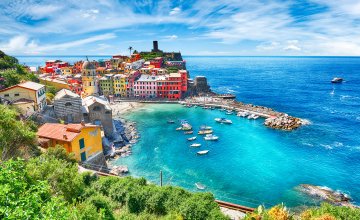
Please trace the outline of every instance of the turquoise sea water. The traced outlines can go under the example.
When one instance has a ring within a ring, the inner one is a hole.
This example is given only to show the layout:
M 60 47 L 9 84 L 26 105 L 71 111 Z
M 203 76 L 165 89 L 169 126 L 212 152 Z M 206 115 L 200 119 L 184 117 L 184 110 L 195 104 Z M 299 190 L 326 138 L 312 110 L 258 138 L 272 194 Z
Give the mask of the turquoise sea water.
M 185 108 L 178 105 L 149 105 L 145 108 L 124 116 L 129 119 L 137 122 L 141 138 L 134 147 L 132 156 L 120 159 L 115 163 L 128 165 L 132 175 L 145 177 L 158 184 L 160 169 L 164 173 L 164 183 L 181 186 L 196 191 L 195 182 L 200 182 L 207 186 L 207 190 L 213 192 L 217 198 L 254 207 L 259 204 L 272 205 L 283 202 L 290 206 L 295 206 L 314 202 L 293 189 L 301 183 L 307 183 L 326 186 L 346 192 L 352 196 L 358 204 L 360 200 L 360 58 L 352 57 L 185 57 L 191 76 L 206 75 L 213 91 L 235 93 L 239 101 L 267 106 L 292 115 L 310 120 L 312 124 L 291 132 L 280 131 L 267 128 L 262 125 L 263 120 L 252 121 L 234 116 L 226 116 L 233 119 L 234 125 L 219 125 L 214 122 L 214 118 L 225 114 L 217 110 L 204 110 L 200 108 Z M 165 122 L 167 118 L 187 119 L 196 129 L 203 124 L 214 127 L 215 132 L 220 138 L 218 142 L 207 145 L 201 140 L 202 145 L 198 150 L 209 149 L 209 154 L 201 157 L 196 155 L 197 149 L 191 149 L 183 132 L 175 131 L 176 125 L 169 125 Z M 329 81 L 336 76 L 344 77 L 345 83 L 333 86 Z M 32 58 L 25 58 L 29 63 Z M 19 57 L 21 62 L 24 58 Z

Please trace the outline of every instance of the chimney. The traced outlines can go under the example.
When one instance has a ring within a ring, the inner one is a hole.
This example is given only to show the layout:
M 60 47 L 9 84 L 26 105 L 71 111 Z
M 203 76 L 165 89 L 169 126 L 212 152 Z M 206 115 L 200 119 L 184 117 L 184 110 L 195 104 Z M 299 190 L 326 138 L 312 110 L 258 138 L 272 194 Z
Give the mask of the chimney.
M 83 119 L 81 122 L 82 127 L 83 126 L 85 126 L 85 123 Z
M 158 41 L 153 41 L 153 50 L 154 52 L 158 52 Z
M 63 139 L 67 140 L 68 139 L 66 134 L 63 134 Z

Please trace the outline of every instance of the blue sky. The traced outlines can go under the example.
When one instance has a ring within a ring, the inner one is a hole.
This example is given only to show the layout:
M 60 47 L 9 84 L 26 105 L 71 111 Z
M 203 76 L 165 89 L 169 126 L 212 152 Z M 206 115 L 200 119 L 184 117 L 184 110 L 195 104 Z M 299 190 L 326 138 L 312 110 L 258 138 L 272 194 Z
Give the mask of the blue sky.
M 17 55 L 96 55 L 129 54 L 127 48 L 131 46 L 139 51 L 151 49 L 153 40 L 158 40 L 160 49 L 167 51 L 180 51 L 186 55 L 327 55 L 348 55 L 352 56 L 360 55 L 360 0 L 291 0 L 287 1 L 265 0 L 182 0 L 171 1 L 163 0 L 158 1 L 142 0 L 43 0 L 0 0 L 0 49 L 10 54 Z

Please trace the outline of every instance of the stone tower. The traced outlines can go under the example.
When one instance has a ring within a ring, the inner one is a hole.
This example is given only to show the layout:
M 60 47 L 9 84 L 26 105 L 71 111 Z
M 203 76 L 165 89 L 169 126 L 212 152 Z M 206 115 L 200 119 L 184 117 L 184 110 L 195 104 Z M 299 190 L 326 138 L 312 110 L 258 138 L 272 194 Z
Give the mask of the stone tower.
M 83 96 L 85 97 L 91 95 L 98 95 L 98 89 L 99 89 L 98 85 L 98 81 L 96 77 L 96 72 L 95 68 L 93 64 L 87 60 L 83 63 L 82 70 L 82 76 Z

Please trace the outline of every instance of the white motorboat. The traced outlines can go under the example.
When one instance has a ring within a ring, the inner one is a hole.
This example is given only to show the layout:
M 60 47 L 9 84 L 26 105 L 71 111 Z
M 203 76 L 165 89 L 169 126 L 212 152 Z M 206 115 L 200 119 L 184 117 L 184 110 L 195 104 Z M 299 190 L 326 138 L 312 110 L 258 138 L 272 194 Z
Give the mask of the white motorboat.
M 228 119 L 224 118 L 215 118 L 215 121 L 220 123 L 227 124 L 232 124 L 232 121 Z
M 204 140 L 211 141 L 216 141 L 220 138 L 218 136 L 211 134 L 207 134 L 204 138 Z
M 202 190 L 206 189 L 206 186 L 202 184 L 199 182 L 195 183 L 195 184 L 197 188 L 197 189 Z
M 198 151 L 197 154 L 200 155 L 204 155 L 208 154 L 209 150 L 204 150 L 202 151 Z
M 193 134 L 193 131 L 191 130 L 187 131 L 185 131 L 184 134 Z
M 188 141 L 192 141 L 196 139 L 198 137 L 195 136 L 193 137 L 187 138 Z
M 332 79 L 331 82 L 332 83 L 342 83 L 343 81 L 343 79 L 341 78 L 336 77 Z
M 198 133 L 200 135 L 212 134 L 213 132 L 213 130 L 209 129 L 211 130 L 199 130 Z
M 210 130 L 213 128 L 210 126 L 202 125 L 204 126 L 200 126 L 200 130 Z
M 175 129 L 178 131 L 183 129 L 181 128 L 183 127 L 179 127 Z
M 202 145 L 198 143 L 193 143 L 195 144 L 191 144 L 190 147 L 200 147 Z
M 232 115 L 233 113 L 233 111 L 232 110 L 228 110 L 226 113 L 226 115 Z

